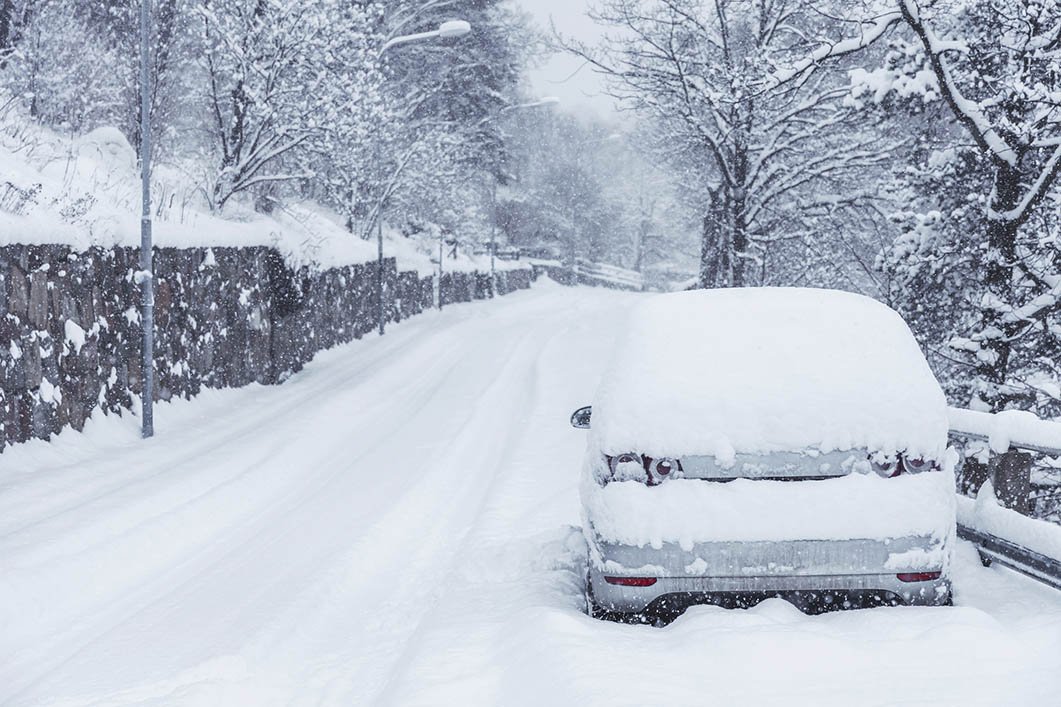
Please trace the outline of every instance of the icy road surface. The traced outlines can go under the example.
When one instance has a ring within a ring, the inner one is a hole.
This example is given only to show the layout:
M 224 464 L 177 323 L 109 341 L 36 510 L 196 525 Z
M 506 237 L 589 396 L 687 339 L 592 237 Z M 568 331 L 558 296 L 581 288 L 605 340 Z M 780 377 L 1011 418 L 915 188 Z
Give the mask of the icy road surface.
M 583 435 L 566 424 L 571 409 L 590 400 L 603 357 L 634 295 L 541 286 L 530 292 L 422 316 L 375 337 L 327 352 L 282 387 L 216 392 L 158 409 L 158 438 L 144 444 L 136 438 L 136 420 L 97 419 L 84 434 L 64 434 L 52 444 L 31 443 L 0 454 L 0 705 L 460 705 L 464 706 L 827 705 L 1061 705 L 1061 595 L 1001 568 L 981 569 L 970 545 L 959 547 L 955 608 L 888 608 L 807 618 L 777 599 L 747 611 L 696 608 L 666 629 L 600 623 L 581 614 L 582 545 L 576 491 Z

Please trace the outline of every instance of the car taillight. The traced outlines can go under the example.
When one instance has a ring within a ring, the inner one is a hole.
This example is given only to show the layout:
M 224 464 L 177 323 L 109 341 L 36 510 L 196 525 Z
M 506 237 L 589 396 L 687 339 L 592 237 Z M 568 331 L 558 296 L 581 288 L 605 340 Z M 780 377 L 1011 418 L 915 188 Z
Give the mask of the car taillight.
M 941 571 L 935 571 L 931 572 L 900 573 L 896 575 L 899 580 L 903 582 L 916 582 L 937 580 L 941 577 L 942 573 Z
M 631 452 L 605 457 L 609 469 L 611 481 L 634 481 L 647 482 L 647 475 L 645 461 L 641 455 Z
M 901 459 L 897 456 L 874 455 L 871 459 L 871 463 L 874 471 L 880 476 L 886 478 L 892 478 L 900 475 L 902 471 Z
M 613 467 L 614 470 L 615 465 L 626 463 L 635 463 L 643 466 L 643 458 L 639 455 L 635 453 L 623 453 L 613 457 L 609 457 L 610 463 Z
M 680 460 L 669 458 L 660 458 L 656 459 L 647 459 L 647 463 L 648 478 L 647 482 L 649 486 L 657 485 L 668 479 L 678 476 L 681 469 Z
M 610 473 L 610 478 L 605 481 L 638 481 L 650 486 L 658 485 L 667 479 L 676 477 L 681 475 L 682 467 L 679 460 L 665 457 L 653 458 L 629 452 L 616 455 L 603 455 Z
M 915 474 L 930 471 L 934 471 L 940 468 L 935 461 L 921 457 L 905 457 L 901 455 L 884 455 L 879 453 L 870 455 L 870 462 L 875 472 L 882 477 L 889 478 L 898 476 L 904 473 L 911 473 Z
M 604 576 L 606 582 L 613 585 L 633 587 L 646 587 L 654 585 L 657 581 L 657 578 L 651 577 L 632 577 L 610 576 Z
M 938 470 L 939 468 L 933 460 L 926 459 L 919 457 L 905 457 L 902 459 L 903 471 L 910 473 L 919 473 L 929 471 Z

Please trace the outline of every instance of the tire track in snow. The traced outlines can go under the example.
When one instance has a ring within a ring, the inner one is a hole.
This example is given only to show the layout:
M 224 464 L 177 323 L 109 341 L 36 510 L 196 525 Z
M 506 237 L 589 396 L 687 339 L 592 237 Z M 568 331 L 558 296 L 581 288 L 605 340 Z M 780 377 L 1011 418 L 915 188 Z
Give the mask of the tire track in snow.
M 233 466 L 237 473 L 224 475 L 216 481 L 208 477 L 206 489 L 196 488 L 194 496 L 164 507 L 148 504 L 132 523 L 121 523 L 120 530 L 96 539 L 90 546 L 81 545 L 67 552 L 67 557 L 86 552 L 87 560 L 65 568 L 68 577 L 85 577 L 105 568 L 93 566 L 92 554 L 108 549 L 112 557 L 125 539 L 132 546 L 122 564 L 137 570 L 126 594 L 120 597 L 109 595 L 92 610 L 94 615 L 89 626 L 72 627 L 62 623 L 62 613 L 51 618 L 60 623 L 53 643 L 69 650 L 72 646 L 81 645 L 58 662 L 62 651 L 57 646 L 38 642 L 32 649 L 20 651 L 0 669 L 0 677 L 8 688 L 14 688 L 27 677 L 23 665 L 47 654 L 57 668 L 81 654 L 83 650 L 155 603 L 176 595 L 187 585 L 189 571 L 194 576 L 204 573 L 203 565 L 215 565 L 235 556 L 253 534 L 254 523 L 259 527 L 291 505 L 292 498 L 269 499 L 277 494 L 264 494 L 258 499 L 241 498 L 241 486 L 262 481 L 260 467 L 278 449 L 291 442 L 290 438 L 279 438 L 263 451 L 255 449 L 251 458 Z M 142 539 L 177 534 L 184 546 L 179 556 L 170 554 L 162 558 L 167 563 L 163 572 Z M 433 391 L 408 384 L 400 389 L 405 395 L 395 398 L 399 408 L 391 413 L 392 420 L 400 419 L 400 407 L 423 402 Z M 204 505 L 213 505 L 218 524 L 182 532 L 185 517 L 202 516 Z M 199 463 L 208 458 L 214 463 L 207 469 L 224 470 L 229 467 L 229 458 L 218 460 L 215 453 L 220 442 L 212 441 L 207 447 L 197 449 Z M 328 460 L 337 456 L 325 447 L 313 450 L 317 463 L 307 463 L 308 467 L 329 470 Z M 97 509 L 88 520 L 91 525 L 98 521 L 109 526 L 115 523 L 113 509 Z M 449 372 L 460 358 L 456 354 L 434 360 L 442 375 Z M 302 474 L 295 479 L 304 491 L 313 489 L 312 478 Z M 307 402 L 319 397 L 321 390 L 301 391 L 300 397 Z M 134 584 L 135 577 L 151 576 L 151 581 L 144 586 Z M 289 469 L 273 468 L 273 476 L 289 476 Z M 420 349 L 410 354 L 420 356 L 416 363 L 429 363 Z M 0 546 L 9 562 L 18 556 Z M 217 546 L 230 548 L 224 555 L 216 557 Z M 172 488 L 168 487 L 158 493 L 164 497 L 172 494 Z M 42 560 L 56 562 L 65 558 L 52 556 Z M 64 536 L 77 543 L 78 537 L 67 532 Z M 205 550 L 211 555 L 208 561 L 199 555 Z M 363 417 L 379 416 L 378 412 L 366 412 Z M 329 473 L 333 476 L 342 470 L 338 466 Z M 179 474 L 183 469 L 170 467 L 172 473 Z M 85 634 L 80 640 L 70 632 Z M 80 606 L 76 610 L 83 612 L 88 607 Z M 11 582 L 10 575 L 2 581 Z M 5 642 L 15 637 L 8 635 Z
M 596 381 L 596 368 L 608 352 L 619 309 L 613 300 L 607 308 L 582 304 L 562 329 L 553 334 L 535 359 L 531 404 L 524 417 L 524 435 L 513 443 L 487 498 L 458 554 L 443 587 L 439 610 L 427 615 L 378 703 L 384 705 L 420 704 L 458 704 L 471 693 L 485 704 L 503 703 L 505 696 L 498 694 L 496 678 L 486 666 L 497 657 L 491 648 L 510 615 L 526 609 L 520 602 L 541 602 L 541 590 L 554 593 L 563 570 L 552 565 L 557 556 L 534 558 L 543 565 L 528 568 L 525 552 L 536 552 L 565 553 L 571 522 L 577 522 L 577 483 L 583 436 L 567 427 L 566 413 L 588 400 Z M 442 678 L 453 688 L 451 694 L 437 682 Z M 592 336 L 582 336 L 589 320 Z
M 126 490 L 134 495 L 141 488 L 147 488 L 161 476 L 170 473 L 175 466 L 187 466 L 214 452 L 230 447 L 236 442 L 250 438 L 259 440 L 262 425 L 281 416 L 284 410 L 302 408 L 312 400 L 335 390 L 349 388 L 374 375 L 379 367 L 393 368 L 405 357 L 420 355 L 423 349 L 404 346 L 408 339 L 415 338 L 412 327 L 406 327 L 402 341 L 370 339 L 363 342 L 356 341 L 320 354 L 319 358 L 330 358 L 338 354 L 355 365 L 344 367 L 329 365 L 329 374 L 338 376 L 337 380 L 318 375 L 314 364 L 293 376 L 282 388 L 252 385 L 242 389 L 206 390 L 202 398 L 221 392 L 224 400 L 210 400 L 215 415 L 207 410 L 196 419 L 179 421 L 184 425 L 162 430 L 153 440 L 141 441 L 135 428 L 127 435 L 133 440 L 116 449 L 109 445 L 94 449 L 87 456 L 82 448 L 71 450 L 79 455 L 77 461 L 70 464 L 26 466 L 34 461 L 23 447 L 38 451 L 50 451 L 42 445 L 85 447 L 85 439 L 70 430 L 49 443 L 35 440 L 8 450 L 0 458 L 0 475 L 16 472 L 25 474 L 46 472 L 58 476 L 81 469 L 102 466 L 120 472 L 123 466 L 132 469 L 140 468 L 156 454 L 159 446 L 167 446 L 167 463 L 150 473 L 117 474 L 119 482 L 92 485 L 88 495 L 77 497 L 78 487 L 67 484 L 53 486 L 43 501 L 52 507 L 34 507 L 23 525 L 16 524 L 20 514 L 14 511 L 24 507 L 29 499 L 7 483 L 0 486 L 0 537 L 6 537 L 69 513 L 87 509 L 95 502 Z M 459 342 L 455 333 L 448 329 L 432 332 L 444 351 Z M 234 408 L 251 414 L 227 415 L 224 426 L 206 424 Z M 368 355 L 362 355 L 359 344 L 368 348 Z M 124 457 L 123 464 L 116 463 L 115 454 Z M 178 406 L 187 407 L 190 401 L 178 401 Z M 191 404 L 201 406 L 204 401 L 195 399 Z M 70 496 L 76 497 L 67 504 L 61 503 Z M 170 412 L 163 406 L 160 412 L 165 415 Z M 181 451 L 173 455 L 174 447 Z
M 314 682 L 323 682 L 334 701 L 343 704 L 366 704 L 369 698 L 387 679 L 419 622 L 433 604 L 439 578 L 450 572 L 450 561 L 487 495 L 500 460 L 509 446 L 507 436 L 516 434 L 507 414 L 498 414 L 522 403 L 514 393 L 536 351 L 526 345 L 538 337 L 534 332 L 522 335 L 500 359 L 506 362 L 500 372 L 489 376 L 487 387 L 476 395 L 444 455 L 436 460 L 435 468 L 391 506 L 358 543 L 351 556 L 357 559 L 337 573 L 323 591 L 344 616 L 342 630 L 370 635 L 371 649 L 360 646 L 353 652 L 340 651 L 314 668 Z M 300 607 L 292 610 L 293 624 L 301 620 L 307 613 Z M 356 601 L 350 602 L 349 590 L 361 579 Z M 491 431 L 500 423 L 508 434 L 492 436 Z M 370 606 L 373 617 L 368 610 L 349 612 L 351 606 Z M 315 692 L 303 698 L 309 703 L 318 704 Z M 335 620 L 318 615 L 317 622 Z
M 507 358 L 512 347 L 519 347 L 512 343 L 515 334 L 521 333 L 543 310 L 548 312 L 549 306 L 544 307 L 539 303 L 531 303 L 530 307 L 524 307 L 523 316 L 530 318 L 504 332 L 498 338 L 498 322 L 488 317 L 465 316 L 459 324 L 447 331 L 445 336 L 437 337 L 428 337 L 416 347 L 422 355 L 414 353 L 406 356 L 400 365 L 382 366 L 383 372 L 394 371 L 392 378 L 402 378 L 401 371 L 407 371 L 410 361 L 428 363 L 433 359 L 437 364 L 440 357 L 448 362 L 468 357 L 467 343 L 500 338 L 499 342 L 484 351 L 479 360 L 486 361 L 500 354 L 502 359 Z M 182 598 L 181 590 L 190 585 L 195 585 L 201 577 L 210 577 L 209 564 L 223 564 L 239 553 L 240 544 L 222 534 L 217 534 L 211 539 L 226 549 L 225 553 L 218 551 L 211 552 L 211 562 L 196 562 L 197 568 L 193 573 L 190 566 L 181 565 L 171 568 L 172 575 L 179 577 L 183 574 L 185 581 L 178 587 L 165 594 L 157 594 L 154 586 L 143 592 L 148 601 L 130 614 L 126 611 L 124 616 L 109 615 L 103 623 L 112 623 L 113 628 L 87 641 L 80 650 L 59 665 L 69 669 L 73 663 L 82 662 L 93 653 L 99 643 L 114 642 L 116 638 L 135 617 L 151 613 L 154 607 L 167 602 L 171 603 Z M 390 405 L 383 408 L 371 411 L 370 415 L 395 419 L 407 418 L 410 396 L 404 395 L 392 396 Z M 354 373 L 344 379 L 348 380 L 368 377 L 365 386 L 354 386 L 345 393 L 348 398 L 358 393 L 376 395 L 379 391 L 371 391 L 373 381 L 379 386 L 389 386 L 393 389 L 402 387 L 395 383 L 386 384 L 379 375 L 369 376 Z M 432 373 L 431 379 L 436 381 L 435 385 L 418 385 L 414 382 L 406 381 L 409 390 L 428 397 L 433 396 L 439 390 L 438 377 L 445 381 L 453 371 L 452 367 L 448 370 L 435 369 Z M 375 449 L 385 442 L 392 445 L 403 442 L 402 438 L 407 436 L 401 424 L 391 424 L 391 433 L 380 437 L 379 444 L 368 445 Z M 499 376 L 491 376 L 490 367 L 479 365 L 483 369 L 470 373 L 466 371 L 461 374 L 466 377 L 472 375 L 480 379 L 492 380 L 492 388 L 497 388 Z M 304 394 L 300 392 L 296 385 L 289 384 L 291 388 L 290 394 L 303 398 L 311 398 L 319 393 L 320 389 L 327 388 L 331 385 L 327 382 L 320 386 L 314 386 Z M 303 506 L 307 501 L 311 506 L 314 500 L 322 491 L 311 490 L 304 483 L 299 494 L 303 499 Z M 261 520 L 258 525 L 267 524 L 270 518 L 274 518 L 281 510 L 279 506 L 275 509 L 270 508 L 263 512 L 259 506 Z M 466 424 L 465 429 L 472 430 L 486 426 L 486 421 L 481 419 L 470 427 Z M 321 478 L 325 488 L 331 479 L 342 477 L 341 473 L 337 472 L 326 478 Z M 455 358 L 438 355 L 440 350 L 453 349 Z M 283 506 L 285 512 L 297 512 L 298 504 L 293 505 L 289 503 Z M 318 457 L 325 459 L 336 454 L 335 449 L 322 452 Z M 268 641 L 259 644 L 263 655 L 269 653 Z M 447 346 L 457 339 L 463 340 L 465 347 Z M 509 350 L 504 349 L 503 343 L 508 342 Z M 336 449 L 343 449 L 343 443 L 339 443 Z M 327 381 L 327 377 L 322 372 L 321 379 Z M 450 392 L 450 398 L 459 397 Z M 318 541 L 320 538 L 312 537 L 308 539 Z M 275 390 L 284 391 L 288 386 Z M 424 451 L 430 452 L 430 446 Z M 442 478 L 437 473 L 435 478 Z M 196 507 L 193 502 L 189 507 Z M 457 385 L 455 391 L 462 386 Z M 436 444 L 441 440 L 435 440 Z

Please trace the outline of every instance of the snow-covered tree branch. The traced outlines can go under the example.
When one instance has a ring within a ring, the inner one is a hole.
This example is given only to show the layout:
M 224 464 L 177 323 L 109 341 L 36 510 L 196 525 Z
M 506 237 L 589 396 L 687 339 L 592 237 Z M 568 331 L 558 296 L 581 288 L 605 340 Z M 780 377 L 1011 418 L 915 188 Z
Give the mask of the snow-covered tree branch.
M 703 222 L 700 274 L 701 286 L 753 284 L 757 279 L 747 264 L 762 261 L 764 252 L 790 236 L 804 240 L 822 232 L 822 221 L 837 217 L 848 208 L 842 199 L 833 215 L 825 216 L 810 206 L 813 192 L 842 189 L 843 180 L 884 163 L 896 145 L 884 136 L 868 134 L 850 140 L 843 132 L 852 128 L 842 74 L 819 67 L 825 59 L 850 53 L 884 33 L 896 20 L 890 14 L 859 39 L 834 43 L 799 62 L 791 59 L 814 29 L 815 17 L 810 8 L 791 3 L 705 2 L 701 0 L 606 0 L 597 7 L 598 20 L 617 31 L 601 50 L 569 40 L 568 47 L 608 76 L 616 95 L 650 119 L 672 141 L 687 146 L 675 164 L 700 174 Z M 855 207 L 873 197 L 862 191 Z

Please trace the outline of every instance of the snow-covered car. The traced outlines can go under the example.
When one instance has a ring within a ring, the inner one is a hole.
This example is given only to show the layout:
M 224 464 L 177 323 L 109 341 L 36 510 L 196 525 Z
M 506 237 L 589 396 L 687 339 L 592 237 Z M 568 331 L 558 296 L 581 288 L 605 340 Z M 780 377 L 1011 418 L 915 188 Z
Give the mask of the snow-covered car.
M 658 296 L 636 306 L 616 342 L 592 407 L 576 411 L 571 424 L 590 428 L 581 487 L 584 532 L 589 545 L 587 597 L 593 615 L 614 617 L 674 615 L 695 602 L 747 607 L 766 597 L 780 596 L 807 610 L 900 604 L 943 605 L 952 601 L 948 572 L 955 533 L 954 454 L 949 448 L 946 398 L 906 324 L 895 311 L 869 298 L 839 291 L 781 288 L 682 291 Z

